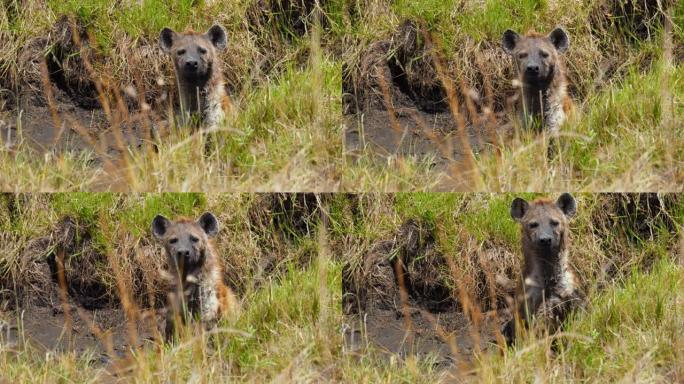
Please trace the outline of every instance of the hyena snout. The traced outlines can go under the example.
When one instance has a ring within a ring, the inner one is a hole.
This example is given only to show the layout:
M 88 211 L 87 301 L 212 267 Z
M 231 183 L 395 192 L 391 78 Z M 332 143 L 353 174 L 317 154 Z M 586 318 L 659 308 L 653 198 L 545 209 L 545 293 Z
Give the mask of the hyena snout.
M 555 231 L 548 229 L 540 231 L 536 237 L 536 245 L 541 248 L 555 248 L 559 246 L 559 235 Z
M 209 63 L 205 57 L 207 50 L 201 47 L 189 47 L 179 51 L 179 56 L 177 59 L 176 68 L 179 73 L 186 77 L 194 77 L 206 75 L 208 71 Z

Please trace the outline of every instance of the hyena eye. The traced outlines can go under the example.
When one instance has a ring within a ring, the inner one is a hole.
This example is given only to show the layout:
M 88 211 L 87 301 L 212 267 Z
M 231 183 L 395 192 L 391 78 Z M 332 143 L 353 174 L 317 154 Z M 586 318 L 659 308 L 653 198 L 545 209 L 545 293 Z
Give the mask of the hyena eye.
M 207 53 L 207 50 L 205 48 L 201 47 L 198 48 L 199 53 L 203 55 Z
M 195 243 L 199 241 L 199 238 L 198 238 L 194 236 L 190 236 L 190 238 L 191 242 Z
M 532 222 L 530 223 L 529 224 L 529 228 L 533 229 L 538 227 L 540 225 L 536 222 Z
M 186 50 L 185 49 L 181 49 L 177 51 L 177 55 L 179 55 L 180 56 L 185 54 L 186 52 Z
M 553 227 L 555 227 L 559 225 L 559 222 L 555 220 L 551 220 L 550 222 Z
M 176 238 L 171 238 L 169 241 L 170 244 L 174 244 L 178 242 L 178 239 Z
M 540 54 L 542 58 L 547 58 L 549 57 L 549 53 L 545 51 L 541 51 Z
M 521 53 L 519 53 L 518 56 L 519 59 L 523 59 L 527 57 L 528 55 L 527 53 L 523 52 Z

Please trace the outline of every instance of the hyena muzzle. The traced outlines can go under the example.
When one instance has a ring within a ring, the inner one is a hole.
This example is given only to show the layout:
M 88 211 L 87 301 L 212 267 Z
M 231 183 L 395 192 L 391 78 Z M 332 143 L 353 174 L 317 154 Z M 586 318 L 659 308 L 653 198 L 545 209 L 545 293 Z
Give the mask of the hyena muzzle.
M 155 238 L 163 244 L 166 252 L 169 270 L 160 272 L 170 284 L 168 299 L 165 335 L 167 341 L 172 339 L 176 333 L 178 323 L 184 324 L 189 316 L 197 318 L 207 327 L 213 326 L 221 316 L 237 311 L 237 301 L 233 293 L 224 283 L 220 261 L 210 241 L 218 232 L 219 225 L 215 216 L 207 211 L 196 221 L 185 219 L 172 221 L 159 214 L 152 221 L 152 232 Z
M 520 198 L 514 199 L 511 206 L 511 215 L 521 226 L 521 233 L 524 262 L 521 282 L 514 301 L 513 318 L 504 326 L 503 333 L 508 345 L 512 344 L 516 336 L 516 325 L 520 324 L 526 327 L 535 318 L 542 321 L 551 333 L 559 329 L 567 315 L 579 302 L 580 298 L 575 276 L 568 263 L 569 251 L 569 220 L 576 212 L 576 202 L 572 195 L 564 193 L 555 201 L 544 199 L 528 202 Z

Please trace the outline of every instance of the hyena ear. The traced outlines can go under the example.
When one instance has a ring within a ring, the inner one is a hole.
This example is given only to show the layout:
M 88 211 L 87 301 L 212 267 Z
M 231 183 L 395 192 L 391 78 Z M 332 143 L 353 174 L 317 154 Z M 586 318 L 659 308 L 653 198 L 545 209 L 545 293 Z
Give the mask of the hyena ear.
M 516 220 L 516 221 L 520 221 L 524 216 L 528 209 L 529 205 L 527 201 L 521 198 L 515 198 L 512 203 L 510 210 L 512 218 Z
M 556 28 L 547 36 L 558 52 L 563 52 L 567 50 L 569 46 L 569 36 L 563 28 Z
M 576 202 L 574 198 L 571 194 L 567 193 L 563 193 L 557 200 L 556 204 L 563 212 L 567 217 L 571 217 L 575 215 L 576 211 Z
M 156 238 L 160 238 L 164 236 L 170 224 L 170 221 L 162 215 L 156 215 L 152 222 L 152 233 Z
M 198 223 L 203 230 L 204 230 L 208 237 L 214 237 L 218 232 L 218 222 L 215 216 L 211 212 L 206 212 L 199 218 Z
M 167 27 L 162 30 L 160 34 L 160 38 L 159 42 L 160 46 L 165 53 L 170 53 L 173 43 L 177 36 L 176 32 L 171 29 Z
M 221 50 L 225 49 L 227 45 L 227 37 L 225 29 L 219 24 L 215 24 L 207 31 L 205 35 L 209 39 L 216 49 Z
M 520 39 L 520 36 L 516 32 L 509 29 L 504 32 L 502 39 L 502 43 L 505 53 L 512 54 L 516 46 Z

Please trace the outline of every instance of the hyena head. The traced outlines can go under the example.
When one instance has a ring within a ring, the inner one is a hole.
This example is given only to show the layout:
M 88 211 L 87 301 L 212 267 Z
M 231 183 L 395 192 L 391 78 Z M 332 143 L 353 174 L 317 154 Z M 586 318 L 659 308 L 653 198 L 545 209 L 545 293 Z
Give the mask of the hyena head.
M 196 221 L 184 219 L 176 221 L 171 221 L 163 216 L 158 214 L 153 220 L 152 225 L 152 233 L 165 247 L 170 264 L 186 270 L 190 270 L 201 266 L 206 259 L 208 252 L 209 238 L 214 237 L 218 232 L 218 222 L 216 218 L 212 213 L 206 212 Z
M 226 48 L 227 42 L 226 32 L 222 26 L 218 25 L 214 25 L 207 32 L 203 34 L 191 32 L 183 33 L 177 33 L 169 28 L 165 28 L 161 31 L 160 38 L 160 45 L 163 51 L 172 57 L 174 64 L 175 70 L 180 79 L 189 82 L 198 82 L 207 81 L 212 75 L 212 71 L 217 52 Z
M 554 202 L 550 200 L 536 200 L 530 203 L 521 198 L 515 198 L 511 205 L 511 216 L 522 225 L 522 237 L 523 247 L 531 247 L 537 254 L 550 255 L 557 255 L 566 240 L 569 220 L 576 212 L 576 202 L 572 195 L 564 193 Z
M 511 30 L 506 30 L 503 35 L 502 42 L 505 52 L 514 57 L 516 68 L 524 83 L 529 84 L 538 85 L 549 84 L 552 80 L 559 62 L 559 53 L 566 51 L 569 45 L 569 37 L 563 28 L 556 28 L 549 35 L 545 36 L 534 33 L 522 36 Z

